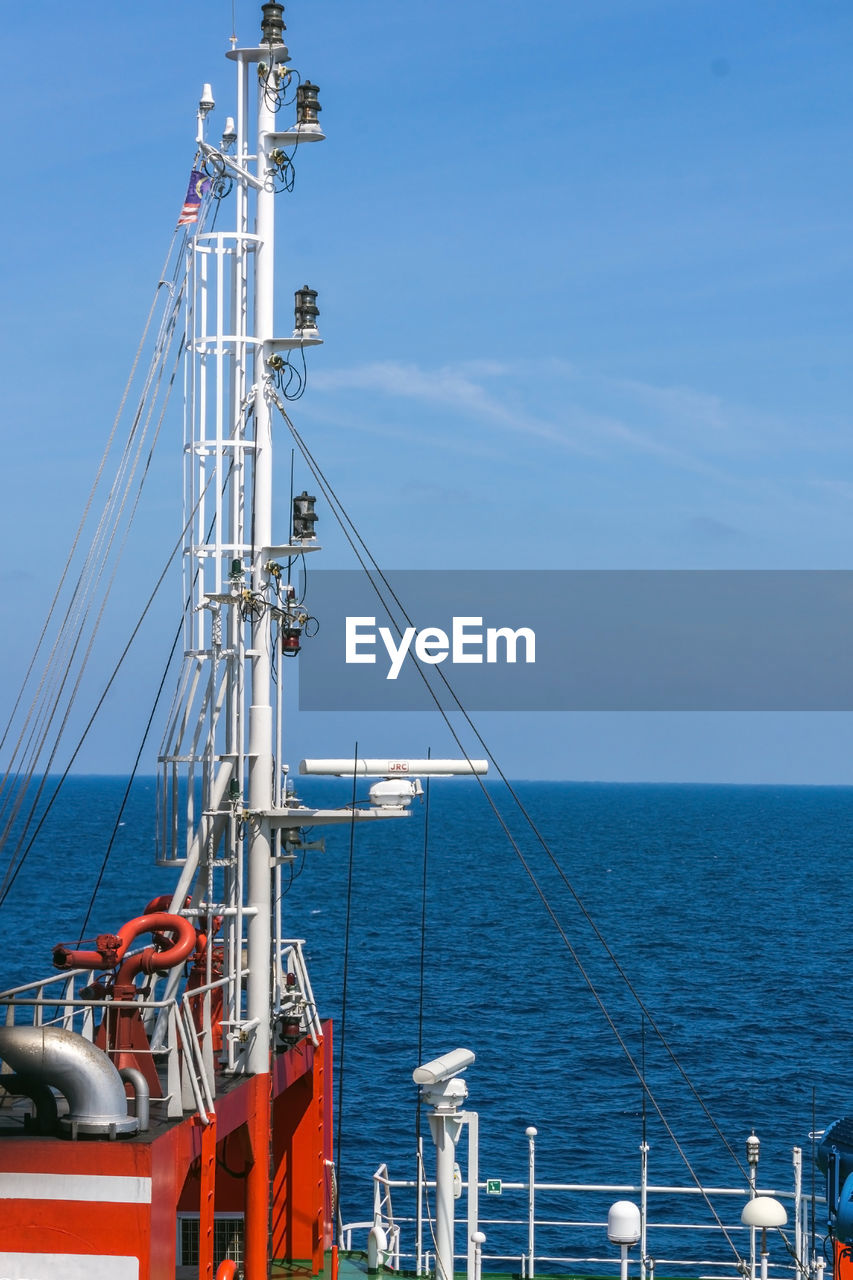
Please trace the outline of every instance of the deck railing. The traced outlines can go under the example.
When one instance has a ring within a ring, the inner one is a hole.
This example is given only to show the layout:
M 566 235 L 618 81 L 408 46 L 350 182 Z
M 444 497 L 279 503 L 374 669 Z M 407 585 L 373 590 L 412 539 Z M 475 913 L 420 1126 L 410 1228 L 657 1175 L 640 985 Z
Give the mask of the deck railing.
M 76 969 L 56 973 L 0 993 L 0 1025 L 52 1026 L 76 1032 L 93 1043 L 99 1021 L 110 1011 L 132 1010 L 142 1018 L 150 1044 L 146 1051 L 135 1047 L 134 1054 L 150 1057 L 161 1082 L 163 1097 L 150 1099 L 151 1108 L 160 1108 L 170 1120 L 196 1110 L 204 1123 L 215 1102 L 217 1060 L 211 1026 L 211 996 L 221 990 L 226 1011 L 229 1004 L 227 989 L 235 983 L 232 977 L 223 977 L 178 993 L 175 982 L 164 974 L 166 992 L 162 999 L 142 992 L 131 1001 L 94 998 L 85 990 L 104 977 L 103 971 Z M 284 939 L 275 966 L 275 1002 L 277 1011 L 291 1015 L 316 1046 L 322 1031 L 304 958 L 302 939 Z M 245 1038 L 248 1025 L 244 1019 L 223 1020 L 224 1055 L 233 1067 L 235 1044 Z M 242 969 L 238 981 L 242 987 L 249 970 Z M 108 1054 L 112 1047 L 108 1042 L 104 1047 Z
M 739 1218 L 749 1195 L 749 1188 L 634 1184 L 479 1181 L 480 1207 L 479 1225 L 487 1239 L 482 1248 L 482 1271 L 512 1270 L 525 1280 L 532 1280 L 537 1271 L 619 1275 L 620 1251 L 607 1240 L 607 1209 L 614 1200 L 632 1198 L 645 1207 L 643 1226 L 644 1249 L 631 1250 L 630 1273 L 644 1280 L 654 1280 L 656 1274 L 705 1280 L 753 1280 L 761 1273 L 755 1235 Z M 391 1264 L 424 1276 L 434 1269 L 431 1215 L 435 1183 L 426 1179 L 391 1179 L 384 1164 L 374 1174 L 374 1220 L 343 1225 L 342 1247 L 367 1249 L 367 1236 L 378 1225 L 389 1239 L 393 1229 L 395 1249 Z M 825 1265 L 822 1237 L 810 1248 L 807 1225 L 812 1214 L 812 1197 L 802 1193 L 800 1150 L 794 1147 L 794 1174 L 792 1190 L 757 1188 L 757 1195 L 771 1195 L 782 1202 L 788 1211 L 788 1226 L 769 1234 L 768 1276 L 773 1280 L 794 1277 L 821 1280 Z M 463 1271 L 467 1254 L 463 1213 L 458 1214 L 455 1265 Z M 411 1208 L 406 1215 L 399 1214 L 399 1200 Z M 568 1212 L 554 1211 L 560 1201 L 571 1207 Z M 705 1197 L 713 1203 L 716 1220 L 706 1206 Z M 542 1249 L 536 1241 L 544 1239 L 554 1247 Z M 396 1212 L 390 1211 L 393 1192 Z

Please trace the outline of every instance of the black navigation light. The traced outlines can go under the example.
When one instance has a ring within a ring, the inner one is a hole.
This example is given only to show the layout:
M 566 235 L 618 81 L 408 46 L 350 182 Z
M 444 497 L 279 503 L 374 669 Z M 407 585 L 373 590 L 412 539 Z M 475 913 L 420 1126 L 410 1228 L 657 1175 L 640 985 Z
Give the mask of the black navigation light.
M 309 329 L 316 330 L 316 318 L 319 314 L 319 310 L 316 305 L 317 291 L 311 289 L 306 285 L 302 289 L 295 291 L 295 330 L 300 331 Z
M 314 524 L 318 518 L 314 510 L 316 497 L 308 495 L 304 489 L 301 494 L 294 497 L 293 504 L 292 536 L 296 540 L 302 541 L 315 538 Z
M 280 3 L 269 2 L 262 5 L 263 16 L 262 21 L 262 43 L 273 46 L 284 44 L 283 33 L 285 29 L 285 24 L 283 20 L 284 12 L 284 6 Z
M 318 100 L 319 87 L 308 80 L 298 86 L 296 99 L 297 121 L 298 125 L 311 124 L 318 124 L 318 112 L 322 110 Z

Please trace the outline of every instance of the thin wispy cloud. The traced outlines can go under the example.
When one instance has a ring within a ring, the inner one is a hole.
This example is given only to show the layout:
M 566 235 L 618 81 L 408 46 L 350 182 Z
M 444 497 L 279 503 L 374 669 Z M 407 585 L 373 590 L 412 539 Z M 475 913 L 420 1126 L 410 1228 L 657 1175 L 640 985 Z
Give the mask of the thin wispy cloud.
M 531 451 L 519 450 L 515 441 L 533 441 L 612 469 L 642 460 L 647 467 L 656 463 L 662 484 L 668 475 L 692 476 L 702 482 L 737 492 L 752 505 L 808 505 L 821 482 L 837 502 L 843 495 L 831 472 L 822 480 L 819 472 L 839 468 L 851 452 L 845 433 L 822 431 L 813 423 L 782 419 L 701 389 L 588 372 L 569 360 L 552 357 L 514 361 L 475 359 L 430 368 L 417 363 L 385 360 L 315 374 L 311 388 L 330 397 L 326 415 L 332 421 L 337 417 L 336 393 L 350 393 L 342 410 L 354 429 L 408 439 L 425 428 L 416 413 L 431 408 L 442 411 L 429 417 L 428 441 L 448 454 L 494 456 L 513 448 L 518 468 L 526 466 Z M 367 413 L 360 394 L 372 397 Z M 394 425 L 387 423 L 389 405 L 393 407 Z
M 485 378 L 505 378 L 518 373 L 514 368 L 493 361 L 473 362 L 456 366 L 445 365 L 433 370 L 424 369 L 413 363 L 383 361 L 320 374 L 313 379 L 312 386 L 317 391 L 362 390 L 378 392 L 387 396 L 453 408 L 458 413 L 467 413 L 495 427 L 541 438 L 554 444 L 593 457 L 596 451 L 587 443 L 576 438 L 564 426 L 534 415 L 510 403 L 484 386 Z
M 330 392 L 353 390 L 373 392 L 393 400 L 405 400 L 452 409 L 457 416 L 469 416 L 503 431 L 537 438 L 589 458 L 607 459 L 615 450 L 632 452 L 654 458 L 675 468 L 724 479 L 726 474 L 695 451 L 637 425 L 627 417 L 592 409 L 581 403 L 583 379 L 576 367 L 566 361 L 507 363 L 482 359 L 428 369 L 410 362 L 383 361 L 317 374 L 312 383 L 314 390 Z M 652 401 L 657 390 L 672 412 L 701 411 L 702 422 L 708 419 L 710 398 L 696 397 L 692 403 L 687 393 L 614 381 L 613 386 L 636 391 L 638 401 Z M 560 403 L 559 416 L 547 417 L 525 408 L 525 398 L 541 397 L 545 386 L 553 380 L 578 384 L 571 398 L 561 388 L 551 395 Z M 722 420 L 723 407 L 714 401 L 714 414 Z

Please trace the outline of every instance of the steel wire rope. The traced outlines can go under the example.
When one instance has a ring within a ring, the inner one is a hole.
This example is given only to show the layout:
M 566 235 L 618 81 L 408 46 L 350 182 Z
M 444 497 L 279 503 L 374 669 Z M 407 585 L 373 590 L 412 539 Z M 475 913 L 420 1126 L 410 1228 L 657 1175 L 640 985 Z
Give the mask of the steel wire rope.
M 514 803 L 574 900 L 608 958 L 649 1023 L 711 1125 L 743 1176 L 748 1177 L 741 1161 L 716 1122 L 676 1056 L 666 1037 L 615 955 L 509 780 L 441 669 L 434 668 L 478 742 L 491 761 Z M 319 483 L 326 483 L 328 497 L 336 504 L 382 582 L 408 625 L 413 625 L 410 617 L 358 532 L 354 524 L 280 403 L 278 408 L 312 469 Z M 472 763 L 459 738 L 455 733 L 420 664 L 413 659 L 415 667 L 468 763 Z M 400 637 L 402 630 L 360 558 L 360 563 Z M 477 781 L 490 806 L 495 809 L 494 803 L 481 779 L 477 776 Z M 341 517 L 335 512 L 336 517 L 341 523 Z
M 67 629 L 71 643 L 71 652 L 65 656 L 61 664 L 62 673 L 50 703 L 45 705 L 30 737 L 30 766 L 23 784 L 14 795 L 14 804 L 2 835 L 2 843 L 6 842 L 25 801 L 33 775 L 43 752 L 49 730 L 58 711 L 65 686 L 71 676 L 77 651 L 85 636 L 85 627 L 94 599 L 94 591 L 108 563 L 104 560 L 100 571 L 90 583 L 87 595 L 78 603 L 78 612 L 72 615 L 72 625 Z M 47 782 L 47 776 L 56 754 L 79 690 L 117 573 L 130 527 L 127 527 L 101 607 L 89 637 L 89 641 L 68 699 L 59 732 L 54 741 L 54 748 L 49 757 L 13 854 L 12 861 L 26 838 L 27 831 Z M 33 741 L 33 736 L 40 721 L 41 725 L 40 737 Z M 119 527 L 116 522 L 112 538 Z M 138 493 L 133 512 L 138 504 Z
M 121 823 L 141 758 L 165 684 L 184 626 L 184 617 L 192 602 L 192 587 L 191 592 L 185 603 L 179 624 L 175 634 L 139 747 L 132 771 L 116 816 L 113 828 L 87 909 L 76 946 L 80 948 L 94 905 Z M 212 532 L 215 516 L 208 530 L 208 540 Z M 166 568 L 170 566 L 175 554 L 173 550 Z M 194 586 L 198 576 L 198 569 L 192 582 Z M 181 534 L 183 540 L 186 529 Z
M 42 642 L 78 543 L 120 419 L 124 409 L 156 306 L 160 286 L 164 284 L 169 288 L 169 305 L 165 308 L 160 324 L 154 351 L 129 437 L 120 460 L 116 478 L 113 482 L 95 534 L 61 626 L 46 664 L 40 684 L 19 736 L 13 756 L 13 761 L 18 754 L 26 728 L 43 692 L 47 673 L 60 668 L 65 671 L 51 711 L 48 702 L 42 701 L 41 709 L 36 716 L 36 724 L 30 734 L 28 745 L 31 752 L 29 771 L 23 786 L 12 792 L 16 802 L 3 839 L 5 839 L 21 808 L 57 707 L 79 639 L 80 631 L 77 624 L 82 609 L 87 616 L 89 606 L 84 607 L 87 591 L 93 590 L 100 578 L 101 572 L 93 580 L 91 567 L 95 562 L 104 534 L 107 516 L 114 501 L 120 477 L 126 469 L 129 452 L 156 370 L 160 366 L 156 384 L 159 389 L 162 370 L 173 337 L 175 316 L 181 304 L 186 278 L 186 272 L 181 288 L 176 292 L 172 284 L 165 278 L 177 235 L 177 229 L 172 238 L 158 286 L 113 426 L 88 502 L 40 638 L 36 651 Z M 141 452 L 158 394 L 156 390 L 147 418 L 143 439 L 138 446 L 134 470 Z M 180 264 L 184 261 L 188 235 L 185 231 L 181 245 L 181 252 L 172 271 L 173 282 L 177 275 Z M 121 504 L 108 545 L 112 542 L 132 481 L 132 477 L 127 483 Z M 60 663 L 55 662 L 56 657 L 67 645 L 72 635 L 74 639 L 71 657 Z M 20 765 L 14 775 L 14 784 L 18 783 L 24 770 Z M 8 782 L 11 771 L 10 764 L 0 789 Z M 40 721 L 42 725 L 41 742 L 37 739 L 37 731 Z M 27 675 L 16 703 L 19 705 L 27 679 Z M 55 690 L 57 682 L 55 678 L 47 687 Z M 8 796 L 2 810 L 8 806 Z M 169 390 L 174 380 L 173 374 Z
M 438 1247 L 435 1232 L 435 1225 L 429 1199 L 429 1189 L 428 1180 L 424 1163 L 422 1149 L 418 1148 L 418 1162 L 422 1187 L 426 1206 L 426 1215 L 430 1233 L 436 1255 L 438 1255 Z
M 27 856 L 31 850 L 64 783 L 126 658 L 148 612 L 175 558 L 182 549 L 187 531 L 190 527 L 205 493 L 217 472 L 213 469 L 174 546 L 119 657 L 97 701 L 94 709 L 44 810 L 40 816 L 38 824 L 12 873 L 10 866 L 0 887 L 0 907 L 2 907 Z
M 795 1269 L 802 1277 L 808 1277 L 810 1273 L 808 1268 L 802 1263 L 782 1227 L 777 1227 L 776 1229 L 789 1255 L 794 1263 Z
M 23 739 L 30 721 L 35 713 L 35 720 L 27 741 L 26 751 L 30 752 L 30 766 L 28 771 L 21 760 L 14 772 L 12 797 L 15 802 L 13 818 L 21 808 L 27 787 L 38 762 L 38 755 L 55 711 L 55 701 L 61 694 L 70 661 L 67 652 L 69 644 L 76 646 L 80 625 L 79 619 L 92 578 L 93 549 L 99 546 L 103 536 L 104 516 L 103 512 L 71 597 L 45 666 L 39 686 L 21 730 L 4 781 L 8 782 L 16 758 L 21 755 Z M 174 300 L 161 324 L 152 365 L 156 365 L 160 360 L 164 324 L 169 325 L 169 318 L 174 309 Z M 85 515 L 66 564 L 62 582 L 67 574 L 85 519 Z M 105 509 L 106 513 L 114 501 L 116 484 L 113 480 Z M 124 467 L 128 447 L 126 442 L 118 470 L 119 475 Z M 15 789 L 24 773 L 28 775 L 23 788 Z M 5 812 L 10 800 L 8 793 L 0 811 Z M 94 485 L 87 507 L 88 513 L 96 485 Z M 99 479 L 108 451 L 108 447 L 99 470 Z M 132 374 L 121 407 L 126 401 Z M 145 387 L 150 386 L 150 369 Z M 40 732 L 42 743 L 36 747 Z M 53 698 L 54 712 L 49 709 Z M 49 625 L 49 615 L 44 631 Z M 61 678 L 59 672 L 66 672 Z
M 418 1033 L 417 1060 L 419 1066 L 422 1060 L 423 1044 L 424 995 L 426 963 L 426 919 L 430 802 L 431 775 L 426 779 L 422 871 L 420 938 L 419 978 Z M 421 1107 L 419 1096 L 416 1103 L 416 1141 L 420 1156 L 421 1122 Z M 431 759 L 431 748 L 427 749 L 427 759 Z
M 337 1128 L 335 1146 L 335 1165 L 337 1183 L 340 1187 L 341 1146 L 342 1130 L 341 1126 L 346 1035 L 346 1024 L 351 913 L 355 836 L 355 819 L 358 767 L 358 741 L 354 745 L 348 867 L 341 1005 L 341 1028 L 338 1062 Z M 343 1243 L 342 1238 L 338 1241 L 342 1248 Z
M 175 314 L 180 304 L 183 288 L 176 293 L 174 283 L 185 256 L 187 233 L 182 236 L 181 248 L 172 271 L 172 282 L 166 278 L 178 233 L 177 228 L 172 237 L 157 287 L 105 449 L 83 513 L 31 661 L 0 743 L 5 741 L 47 632 L 94 500 L 135 376 L 157 305 L 160 289 L 164 284 L 169 291 L 169 301 L 161 318 L 154 350 L 129 439 L 125 443 L 116 476 L 121 475 L 126 462 L 127 452 L 157 365 L 169 352 L 163 348 L 164 337 L 173 331 Z M 79 610 L 79 597 L 85 586 L 94 550 L 99 545 L 106 516 L 114 499 L 117 483 L 113 480 L 101 518 L 60 628 L 46 662 L 39 684 L 19 735 L 12 757 L 12 763 L 18 755 L 27 726 L 39 703 L 49 673 L 64 664 L 55 662 L 57 655 L 68 642 L 66 637 L 74 632 L 71 608 Z M 0 795 L 9 781 L 13 766 L 11 762 L 0 784 Z M 17 784 L 23 770 L 20 765 L 12 781 Z M 43 710 L 37 714 L 37 721 L 44 718 Z M 31 732 L 29 743 L 34 739 Z
M 35 794 L 10 862 L 14 861 L 25 840 L 47 782 L 49 770 L 58 752 L 60 743 L 76 700 L 118 572 L 127 541 L 136 513 L 168 405 L 169 398 L 181 359 L 183 348 L 183 341 L 180 346 L 167 391 L 130 513 L 106 589 L 67 703 L 58 734 Z M 18 801 L 3 833 L 1 844 L 7 839 L 14 821 L 23 803 L 28 786 L 46 740 L 46 734 L 58 709 L 58 702 L 71 671 L 70 663 L 63 677 L 56 703 L 49 717 L 25 787 L 20 792 Z M 136 451 L 136 456 L 107 548 L 109 554 L 123 514 L 156 403 L 156 395 Z M 100 582 L 106 563 L 104 562 L 93 583 L 93 590 Z M 72 661 L 83 634 L 82 627 L 72 649 Z M 92 604 L 91 599 L 83 617 L 84 624 Z
M 90 548 L 80 580 L 84 585 L 84 589 L 73 603 L 75 612 L 69 613 L 65 628 L 65 634 L 72 646 L 70 655 L 64 657 L 59 665 L 63 673 L 58 680 L 58 689 L 55 694 L 52 709 L 47 704 L 39 718 L 41 722 L 41 737 L 33 742 L 37 722 L 30 739 L 31 755 L 31 773 L 37 763 L 64 688 L 71 671 L 76 653 L 84 634 L 83 628 L 91 608 L 94 593 L 106 568 L 112 544 L 120 526 L 120 522 L 144 445 L 147 432 L 156 398 L 147 418 L 145 431 L 138 442 L 133 469 L 124 489 L 117 516 L 113 522 L 103 559 L 92 553 L 101 551 L 100 546 Z M 120 560 L 129 530 L 129 524 L 120 548 L 118 560 Z M 150 462 L 150 454 L 143 478 L 140 484 L 140 490 Z M 134 515 L 138 502 L 138 496 L 133 508 Z M 115 576 L 116 563 L 113 574 L 113 581 Z M 159 424 L 162 425 L 162 413 Z M 112 493 L 116 493 L 114 484 Z M 99 536 L 103 532 L 99 528 Z M 94 569 L 99 565 L 96 573 Z M 85 578 L 88 573 L 88 582 Z M 58 639 L 62 638 L 62 633 Z
M 25 675 L 0 739 L 0 752 L 4 746 L 44 641 L 75 552 L 83 532 L 125 407 L 158 302 L 160 290 L 170 262 L 178 234 L 177 229 L 173 234 L 131 367 L 109 435 L 65 564 L 51 602 L 40 634 L 35 646 Z M 8 773 L 0 781 L 0 795 L 7 784 Z M 46 674 L 46 670 L 42 676 L 42 683 Z
M 538 880 L 481 778 L 474 775 L 489 805 L 563 941 L 577 968 L 660 1119 L 678 1154 L 741 1266 L 743 1260 L 686 1154 L 665 1117 L 661 1107 L 634 1059 L 579 956 L 569 939 Z M 399 634 L 401 630 L 354 541 L 355 536 L 386 589 L 409 624 L 413 625 L 406 612 L 324 475 L 278 399 L 276 404 L 324 495 L 362 569 Z M 666 1038 L 594 925 L 595 933 L 632 995 L 648 1018 L 671 1059 L 742 1173 L 741 1164 L 669 1045 Z M 568 883 L 547 845 L 445 677 L 439 672 L 444 683 L 479 742 L 494 764 L 502 781 L 568 887 Z M 471 759 L 419 663 L 414 662 L 416 668 L 457 746 L 470 766 Z M 588 912 L 582 908 L 585 918 L 592 925 Z
M 94 906 L 118 833 L 140 762 L 165 684 L 183 629 L 183 616 L 176 631 L 140 743 L 131 773 L 129 776 L 95 883 L 80 931 L 76 947 L 80 947 L 84 938 Z
M 120 463 L 118 477 L 113 483 L 107 503 L 85 560 L 64 619 L 56 638 L 46 668 L 58 673 L 47 685 L 50 694 L 44 691 L 41 708 L 36 717 L 28 738 L 29 766 L 27 770 L 21 762 L 14 776 L 12 813 L 5 826 L 2 838 L 5 842 L 21 808 L 59 705 L 59 701 L 71 672 L 74 659 L 84 634 L 83 630 L 94 593 L 106 567 L 107 559 L 100 558 L 100 568 L 95 572 L 105 539 L 106 543 L 104 557 L 108 556 L 124 510 L 157 400 L 163 372 L 163 363 L 168 354 L 174 329 L 174 316 L 179 300 L 174 300 L 164 334 L 162 325 L 155 354 L 146 384 L 146 390 L 135 415 L 132 430 Z M 127 471 L 129 444 L 133 441 L 155 370 L 159 367 L 155 393 L 145 421 L 145 426 L 137 445 L 135 459 L 124 488 L 110 532 L 105 520 L 111 508 L 116 507 L 119 477 Z M 159 431 L 175 375 L 173 371 L 158 427 Z M 6 813 L 10 798 L 8 793 L 0 811 Z M 18 787 L 22 774 L 27 774 L 23 786 Z M 120 560 L 129 527 L 118 556 Z M 166 335 L 169 339 L 164 348 L 161 342 Z

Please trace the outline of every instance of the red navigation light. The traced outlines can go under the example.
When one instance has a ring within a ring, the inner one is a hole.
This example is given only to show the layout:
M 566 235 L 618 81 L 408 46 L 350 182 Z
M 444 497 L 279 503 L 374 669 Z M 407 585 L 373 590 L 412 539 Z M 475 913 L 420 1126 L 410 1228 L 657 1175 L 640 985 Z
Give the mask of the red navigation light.
M 295 627 L 287 627 L 282 632 L 282 652 L 284 656 L 294 656 L 300 652 L 301 644 L 300 646 L 301 628 Z

